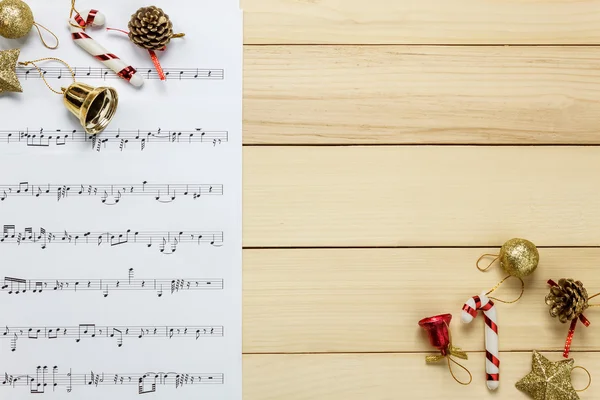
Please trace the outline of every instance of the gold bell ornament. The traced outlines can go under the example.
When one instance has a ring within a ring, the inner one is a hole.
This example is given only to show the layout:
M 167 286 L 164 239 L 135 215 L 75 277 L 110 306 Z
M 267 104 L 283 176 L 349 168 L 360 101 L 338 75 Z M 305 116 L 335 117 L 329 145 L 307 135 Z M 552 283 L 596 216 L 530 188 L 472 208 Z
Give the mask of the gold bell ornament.
M 59 40 L 57 36 L 47 28 L 36 22 L 35 22 L 32 10 L 23 0 L 2 0 L 0 3 L 0 36 L 10 39 L 18 39 L 24 37 L 35 27 L 44 46 L 50 49 L 56 49 L 59 44 Z M 49 46 L 45 41 L 42 35 L 40 28 L 44 29 L 52 35 L 56 40 L 56 46 Z
M 31 64 L 36 68 L 49 89 L 53 92 L 63 96 L 63 101 L 65 106 L 72 114 L 76 116 L 87 134 L 94 135 L 100 133 L 105 129 L 116 114 L 118 103 L 118 93 L 114 88 L 108 87 L 95 87 L 82 83 L 76 82 L 74 73 L 70 67 L 62 60 L 54 58 L 44 58 L 38 60 L 19 62 L 20 65 L 26 66 Z M 43 60 L 52 60 L 61 62 L 66 65 L 70 72 L 74 83 L 66 88 L 62 87 L 60 91 L 55 90 L 49 85 L 40 69 L 35 63 Z

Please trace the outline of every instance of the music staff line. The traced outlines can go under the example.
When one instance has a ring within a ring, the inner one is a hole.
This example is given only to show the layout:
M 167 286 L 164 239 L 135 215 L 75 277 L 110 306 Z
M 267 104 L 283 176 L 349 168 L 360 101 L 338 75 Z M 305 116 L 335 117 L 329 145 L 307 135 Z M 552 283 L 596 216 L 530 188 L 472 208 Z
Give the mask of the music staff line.
M 214 147 L 228 141 L 229 135 L 228 131 L 209 131 L 202 128 L 196 128 L 192 130 L 164 130 L 160 128 L 153 130 L 143 130 L 107 129 L 100 135 L 89 135 L 85 131 L 76 129 L 70 130 L 57 129 L 51 130 L 43 128 L 35 130 L 27 128 L 20 130 L 0 130 L 0 143 L 15 144 L 21 144 L 31 147 L 47 148 L 51 146 L 63 146 L 74 143 L 89 143 L 93 150 L 100 151 L 110 145 L 118 146 L 119 150 L 123 151 L 132 143 L 138 144 L 141 152 L 151 143 L 172 144 L 210 144 Z
M 163 68 L 166 80 L 224 80 L 225 74 L 223 69 L 191 68 Z M 72 69 L 76 78 L 85 79 L 117 79 L 118 77 L 112 70 L 102 67 L 73 67 Z M 41 69 L 43 76 L 47 79 L 71 79 L 71 73 L 67 68 L 59 67 L 46 67 Z M 32 79 L 41 79 L 41 76 L 35 68 L 30 68 L 19 66 L 16 70 L 17 77 L 25 80 Z M 159 76 L 155 68 L 141 67 L 135 69 L 146 79 L 159 80 Z
M 189 197 L 193 199 L 198 199 L 204 196 L 223 195 L 223 184 L 154 184 L 144 181 L 140 184 L 31 184 L 27 181 L 16 184 L 0 184 L 0 203 L 10 197 L 55 197 L 57 201 L 72 197 L 99 197 L 102 203 L 108 205 L 117 205 L 123 197 L 134 196 L 150 197 L 161 203 L 169 203 L 175 201 L 178 196 Z
M 95 232 L 88 231 L 76 232 L 70 232 L 66 230 L 59 232 L 48 231 L 44 228 L 34 231 L 32 227 L 27 227 L 18 232 L 15 225 L 3 225 L 3 233 L 0 237 L 0 244 L 15 244 L 19 246 L 23 244 L 39 244 L 42 249 L 46 249 L 48 245 L 61 243 L 74 245 L 93 244 L 112 247 L 124 245 L 142 244 L 149 248 L 155 246 L 163 254 L 173 254 L 181 244 L 194 244 L 198 245 L 209 244 L 214 247 L 221 247 L 224 242 L 224 233 L 220 231 L 193 231 L 189 232 L 179 231 L 135 231 L 131 230 L 110 232 L 111 231 Z
M 101 339 L 111 339 L 116 341 L 117 347 L 122 348 L 124 338 L 160 338 L 164 339 L 193 338 L 197 341 L 202 337 L 223 337 L 223 326 L 101 326 L 87 323 L 76 326 L 52 327 L 5 327 L 0 339 L 10 340 L 11 351 L 15 353 L 18 340 L 23 339 L 33 340 L 46 339 L 51 340 L 70 339 L 79 344 L 82 340 Z
M 33 374 L 11 374 L 5 371 L 1 387 L 28 387 L 31 394 L 38 394 L 45 393 L 48 388 L 55 392 L 57 387 L 65 387 L 67 392 L 71 393 L 74 386 L 84 386 L 88 387 L 134 385 L 138 386 L 138 395 L 156 392 L 158 386 L 173 386 L 178 389 L 184 386 L 208 384 L 224 384 L 224 373 L 188 373 L 166 372 L 124 373 L 103 372 L 99 373 L 73 373 L 71 369 L 65 374 L 60 374 L 57 366 L 50 367 L 46 366 L 38 366 Z
M 165 291 L 171 295 L 185 291 L 212 290 L 222 290 L 224 286 L 224 280 L 220 278 L 198 278 L 144 279 L 134 278 L 134 269 L 130 268 L 126 279 L 27 279 L 12 277 L 4 277 L 0 292 L 5 292 L 10 295 L 16 295 L 28 293 L 64 292 L 101 291 L 104 298 L 108 297 L 109 293 L 116 291 L 155 291 L 158 297 L 162 297 Z

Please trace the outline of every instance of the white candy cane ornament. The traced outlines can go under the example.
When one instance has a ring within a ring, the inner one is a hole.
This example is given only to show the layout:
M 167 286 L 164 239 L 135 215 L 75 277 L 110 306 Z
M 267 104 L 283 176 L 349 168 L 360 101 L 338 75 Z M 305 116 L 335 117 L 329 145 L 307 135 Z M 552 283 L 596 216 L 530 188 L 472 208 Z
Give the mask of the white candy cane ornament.
M 89 26 L 103 26 L 105 23 L 105 16 L 96 10 L 86 10 L 81 13 L 77 12 L 70 19 L 70 28 L 73 40 L 78 45 L 117 74 L 119 76 L 137 87 L 143 86 L 144 81 L 143 77 L 131 66 L 127 64 L 114 54 L 109 52 L 96 41 L 85 33 L 85 28 Z
M 487 387 L 491 390 L 496 390 L 499 386 L 499 343 L 498 336 L 497 313 L 495 305 L 487 296 L 483 291 L 479 296 L 475 296 L 469 299 L 464 305 L 462 309 L 461 318 L 462 322 L 469 323 L 477 316 L 479 310 L 483 311 L 485 322 L 485 337 Z

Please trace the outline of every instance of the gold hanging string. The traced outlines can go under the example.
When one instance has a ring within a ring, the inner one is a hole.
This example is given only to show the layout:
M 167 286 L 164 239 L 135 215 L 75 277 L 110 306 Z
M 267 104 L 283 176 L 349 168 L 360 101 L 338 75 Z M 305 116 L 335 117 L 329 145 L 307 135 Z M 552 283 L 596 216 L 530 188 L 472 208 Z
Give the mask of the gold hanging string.
M 507 304 L 511 304 L 516 302 L 520 300 L 524 293 L 525 286 L 524 282 L 522 278 L 511 275 L 508 275 L 491 289 L 486 293 L 486 296 L 490 294 L 496 290 L 508 279 L 512 277 L 519 279 L 521 283 L 521 291 L 519 295 L 515 300 L 509 301 L 499 299 L 495 297 L 488 296 L 488 298 L 499 302 Z
M 598 293 L 597 293 L 589 297 L 588 296 L 588 301 L 598 296 L 600 296 L 600 292 Z M 589 304 L 588 307 L 600 307 L 600 304 Z
M 60 62 L 64 64 L 69 70 L 71 74 L 73 80 L 75 83 L 75 74 L 69 65 L 64 61 L 58 58 L 48 57 L 49 58 L 44 58 L 36 60 L 21 62 L 19 62 L 19 66 L 20 65 L 26 66 L 30 64 L 34 66 L 39 72 L 41 77 L 48 88 L 54 93 L 62 95 L 65 92 L 55 90 L 49 85 L 45 78 L 45 74 L 35 63 L 40 61 L 51 60 Z
M 588 297 L 588 301 L 589 300 L 600 295 L 600 291 L 599 293 L 597 293 L 593 295 L 590 297 Z
M 462 385 L 469 385 L 472 381 L 472 375 L 468 370 L 468 369 L 459 363 L 449 357 L 447 359 L 450 372 L 455 381 Z M 469 376 L 469 381 L 467 382 L 462 382 L 457 378 L 452 370 L 452 368 L 450 362 L 454 363 L 467 372 Z
M 496 260 L 498 260 L 500 256 L 496 254 L 484 254 L 477 260 L 476 265 L 476 266 L 480 271 L 484 272 L 488 270 Z M 490 256 L 495 257 L 489 264 L 487 267 L 483 268 L 480 267 L 479 264 L 482 259 L 487 256 Z
M 77 9 L 75 7 L 76 0 L 71 0 L 71 7 L 69 17 L 69 24 L 75 28 L 84 29 L 82 26 L 73 24 L 71 21 L 73 17 L 73 13 L 75 13 L 81 15 Z
M 34 26 L 37 30 L 40 38 L 44 46 L 50 49 L 55 49 L 58 47 L 59 43 L 59 38 L 51 31 L 46 27 L 36 22 L 34 22 Z M 45 30 L 51 34 L 56 40 L 56 45 L 53 47 L 49 46 L 44 39 L 41 31 L 40 28 L 44 29 Z
M 447 348 L 448 354 L 444 355 L 440 354 L 434 355 L 430 355 L 426 356 L 426 363 L 434 363 L 438 362 L 444 358 L 447 358 L 448 367 L 451 374 L 455 381 L 462 385 L 469 385 L 472 381 L 472 375 L 467 368 L 451 358 L 450 355 L 463 359 L 468 359 L 468 354 L 459 348 L 452 345 L 452 337 L 450 328 L 446 322 L 445 324 L 448 330 L 449 340 L 449 344 Z M 467 372 L 469 376 L 469 382 L 464 382 L 460 381 L 456 376 L 453 371 L 450 362 L 454 363 Z
M 487 271 L 499 258 L 501 256 L 498 254 L 492 254 L 486 253 L 479 257 L 479 258 L 476 262 L 477 269 L 483 272 Z M 521 284 L 521 291 L 519 295 L 515 300 L 509 301 L 503 300 L 493 297 L 487 296 L 491 299 L 502 303 L 509 304 L 514 303 L 520 300 L 524 293 L 525 284 L 522 278 L 511 275 L 508 275 L 503 279 L 485 294 L 488 295 L 496 290 L 510 277 L 514 277 L 520 280 Z M 488 265 L 487 267 L 483 268 L 479 265 L 482 259 L 487 256 L 495 257 Z
M 580 390 L 575 389 L 576 392 L 582 392 L 586 390 L 590 387 L 592 382 L 592 378 L 590 372 L 585 368 L 581 366 L 574 366 L 571 372 L 571 375 L 573 370 L 578 368 L 583 370 L 587 373 L 589 380 L 588 379 L 588 384 L 584 389 L 580 389 Z

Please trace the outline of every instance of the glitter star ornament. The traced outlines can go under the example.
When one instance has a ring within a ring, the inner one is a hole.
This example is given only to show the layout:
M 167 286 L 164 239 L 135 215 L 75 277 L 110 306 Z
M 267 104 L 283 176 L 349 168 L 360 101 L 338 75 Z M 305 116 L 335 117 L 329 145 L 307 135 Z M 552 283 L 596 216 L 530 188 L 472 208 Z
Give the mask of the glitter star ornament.
M 526 393 L 534 400 L 579 400 L 580 398 L 571 383 L 571 373 L 574 367 L 574 359 L 561 360 L 557 362 L 552 362 L 538 352 L 534 350 L 532 357 L 532 369 L 530 373 L 515 384 L 516 388 Z
M 0 93 L 7 92 L 22 92 L 22 88 L 16 74 L 16 66 L 20 53 L 19 49 L 0 51 Z

